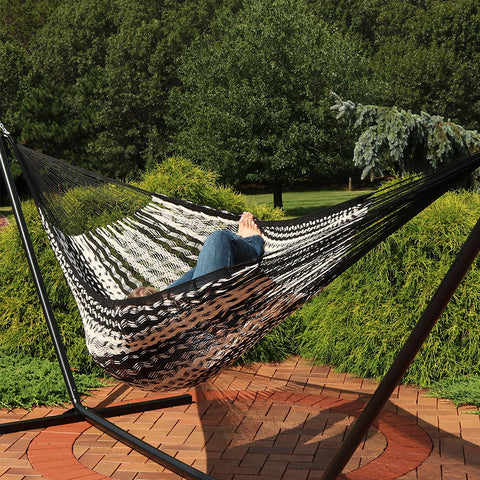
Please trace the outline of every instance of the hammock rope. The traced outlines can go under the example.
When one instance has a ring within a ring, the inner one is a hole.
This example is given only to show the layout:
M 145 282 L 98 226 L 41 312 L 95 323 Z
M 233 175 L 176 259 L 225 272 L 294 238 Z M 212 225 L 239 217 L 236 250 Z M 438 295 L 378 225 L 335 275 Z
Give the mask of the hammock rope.
M 174 288 L 168 286 L 194 265 L 200 249 L 208 235 L 219 229 L 236 231 L 239 215 L 145 191 L 73 166 L 17 144 L 16 149 L 19 161 L 35 200 L 45 229 L 79 307 L 84 326 L 87 346 L 94 359 L 109 373 L 127 383 L 149 390 L 173 390 L 191 386 L 209 378 L 239 357 L 288 316 L 319 292 L 356 261 L 480 165 L 480 154 L 475 154 L 429 176 L 414 178 L 299 219 L 270 222 L 258 222 L 265 240 L 265 252 L 260 261 L 246 263 L 218 271 Z M 151 285 L 161 291 L 151 296 L 127 300 L 127 296 L 135 287 Z

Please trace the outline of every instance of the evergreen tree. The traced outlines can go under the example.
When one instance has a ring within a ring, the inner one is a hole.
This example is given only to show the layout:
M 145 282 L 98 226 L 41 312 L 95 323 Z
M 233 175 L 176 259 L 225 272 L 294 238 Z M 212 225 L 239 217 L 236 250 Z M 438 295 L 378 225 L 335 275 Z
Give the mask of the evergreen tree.
M 22 46 L 26 46 L 39 28 L 47 22 L 50 13 L 56 6 L 60 0 L 0 0 L 0 17 L 2 20 L 0 24 L 0 41 L 5 41 L 9 40 Z
M 334 84 L 343 92 L 358 93 L 365 90 L 364 75 L 366 63 L 353 39 L 336 33 L 311 12 L 306 1 L 278 0 L 271 2 L 255 0 L 247 3 L 236 15 L 228 9 L 220 15 L 211 32 L 195 43 L 184 59 L 180 74 L 182 86 L 174 91 L 171 98 L 175 124 L 178 130 L 173 147 L 184 155 L 217 170 L 226 181 L 235 184 L 244 181 L 267 183 L 275 190 L 275 206 L 281 206 L 281 189 L 294 179 L 302 178 L 309 174 L 327 171 L 325 164 L 337 160 L 342 139 L 328 114 L 328 93 Z
M 357 129 L 363 130 L 355 145 L 353 162 L 364 169 L 361 178 L 383 176 L 383 169 L 398 169 L 401 174 L 432 170 L 444 163 L 448 163 L 458 158 L 480 150 L 480 134 L 476 131 L 468 130 L 442 117 L 424 112 L 417 114 L 394 107 L 356 104 L 351 101 L 344 101 L 334 93 L 336 104 L 330 108 L 338 112 L 337 119 L 344 117 Z
M 371 56 L 373 61 L 372 75 L 377 86 L 374 103 L 419 111 L 431 111 L 471 129 L 476 128 L 480 121 L 480 75 L 478 67 L 480 60 L 480 38 L 478 34 L 480 23 L 480 6 L 477 0 L 394 0 L 387 2 L 380 0 L 323 0 L 314 3 L 314 8 L 340 30 L 353 33 L 362 39 L 365 52 Z
M 22 142 L 71 162 L 111 176 L 132 176 L 145 167 L 146 161 L 161 158 L 164 153 L 168 133 L 164 121 L 167 94 L 172 85 L 177 84 L 176 61 L 191 40 L 209 25 L 220 0 L 203 0 L 199 2 L 165 0 L 160 3 L 152 0 L 75 0 L 61 3 L 30 44 L 32 70 L 24 80 L 25 93 L 17 109 L 20 113 L 19 136 Z

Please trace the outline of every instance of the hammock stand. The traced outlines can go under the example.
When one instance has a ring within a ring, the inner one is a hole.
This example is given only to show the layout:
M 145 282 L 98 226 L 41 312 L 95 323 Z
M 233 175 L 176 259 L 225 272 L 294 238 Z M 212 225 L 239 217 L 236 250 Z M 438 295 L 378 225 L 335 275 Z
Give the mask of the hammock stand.
M 210 476 L 181 462 L 134 436 L 104 418 L 107 417 L 191 403 L 191 395 L 182 395 L 166 399 L 143 402 L 126 406 L 110 407 L 96 410 L 83 406 L 74 381 L 61 337 L 46 291 L 44 283 L 33 248 L 9 165 L 7 154 L 0 136 L 0 158 L 2 173 L 9 195 L 29 264 L 52 339 L 66 386 L 74 408 L 64 414 L 40 419 L 26 420 L 0 424 L 0 434 L 77 422 L 85 420 L 114 438 L 177 474 L 188 479 L 213 480 Z M 463 278 L 480 251 L 480 219 L 473 229 L 426 309 L 387 373 L 324 473 L 321 480 L 333 480 L 338 477 L 387 401 L 443 311 Z M 0 129 L 11 144 L 16 154 L 20 155 L 7 130 L 0 122 Z

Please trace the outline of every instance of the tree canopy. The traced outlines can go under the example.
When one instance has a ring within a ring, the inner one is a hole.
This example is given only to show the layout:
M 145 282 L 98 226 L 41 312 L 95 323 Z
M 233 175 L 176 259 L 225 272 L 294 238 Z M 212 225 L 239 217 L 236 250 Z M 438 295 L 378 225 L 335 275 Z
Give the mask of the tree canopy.
M 477 0 L 395 0 L 387 3 L 380 0 L 195 0 L 0 0 L 0 119 L 22 143 L 108 175 L 130 177 L 168 155 L 182 153 L 220 172 L 224 181 L 236 184 L 247 180 L 283 186 L 293 178 L 321 178 L 328 182 L 338 182 L 339 177 L 360 176 L 361 171 L 351 162 L 356 132 L 349 124 L 336 121 L 330 111 L 330 89 L 358 104 L 397 107 L 399 111 L 428 112 L 473 132 L 480 121 L 479 41 L 480 10 Z
M 177 133 L 173 143 L 181 153 L 219 171 L 228 182 L 249 181 L 269 184 L 278 192 L 292 180 L 322 171 L 322 162 L 328 162 L 336 129 L 328 113 L 330 88 L 334 84 L 340 91 L 358 95 L 365 86 L 366 62 L 357 43 L 349 35 L 339 35 L 310 11 L 308 3 L 300 0 L 276 0 L 272 3 L 257 0 L 247 3 L 243 10 L 236 15 L 227 9 L 219 15 L 210 33 L 197 40 L 184 57 L 180 70 L 181 86 L 172 92 L 171 100 Z M 277 196 L 274 204 L 281 207 L 281 197 Z
M 387 2 L 380 0 L 351 1 L 347 0 L 326 0 L 314 3 L 323 14 L 341 30 L 355 33 L 361 38 L 373 61 L 373 74 L 376 78 L 378 88 L 374 104 L 392 106 L 414 111 L 427 111 L 444 117 L 471 129 L 476 128 L 480 120 L 480 97 L 478 64 L 480 60 L 480 39 L 477 33 L 480 26 L 480 6 L 477 0 L 395 0 Z
M 217 6 L 223 2 L 215 0 L 203 0 L 199 2 L 165 0 L 159 3 L 148 0 L 127 1 L 123 0 L 75 0 L 66 2 L 60 1 L 45 24 L 36 31 L 28 46 L 28 50 L 20 49 L 18 62 L 5 58 L 6 69 L 0 72 L 0 84 L 8 84 L 13 92 L 21 94 L 5 99 L 5 120 L 14 124 L 10 128 L 24 143 L 77 164 L 114 176 L 123 176 L 133 174 L 144 167 L 150 157 L 163 158 L 167 135 L 164 119 L 167 108 L 165 102 L 168 90 L 177 83 L 175 64 L 185 46 L 208 26 Z M 17 44 L 0 42 L 3 48 L 13 50 Z
M 2 21 L 0 25 L 0 41 L 8 40 L 13 41 L 22 45 L 27 45 L 38 29 L 42 27 L 48 20 L 49 15 L 59 2 L 56 0 L 25 0 L 21 1 L 9 0 L 0 0 L 0 17 Z

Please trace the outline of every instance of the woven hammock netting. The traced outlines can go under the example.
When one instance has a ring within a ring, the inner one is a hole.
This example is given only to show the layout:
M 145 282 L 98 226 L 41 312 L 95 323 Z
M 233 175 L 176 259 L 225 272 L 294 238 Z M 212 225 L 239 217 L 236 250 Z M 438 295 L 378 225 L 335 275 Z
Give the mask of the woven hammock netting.
M 402 181 L 396 185 L 299 219 L 270 222 L 258 222 L 265 240 L 265 252 L 260 260 L 221 270 L 174 288 L 168 288 L 171 283 L 192 267 L 206 238 L 217 229 L 237 230 L 239 215 L 206 207 L 145 191 L 98 175 L 17 145 L 16 152 L 40 213 L 44 227 L 78 305 L 83 321 L 87 347 L 93 357 L 107 372 L 129 384 L 149 390 L 172 390 L 192 386 L 211 377 L 238 358 L 294 311 L 314 296 L 357 260 L 480 165 L 480 154 L 475 154 L 431 175 Z M 127 300 L 127 296 L 135 287 L 150 285 L 161 291 L 151 296 Z

